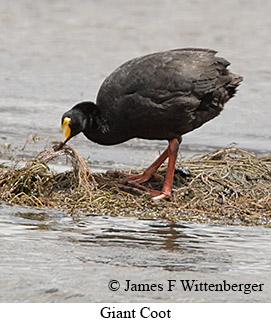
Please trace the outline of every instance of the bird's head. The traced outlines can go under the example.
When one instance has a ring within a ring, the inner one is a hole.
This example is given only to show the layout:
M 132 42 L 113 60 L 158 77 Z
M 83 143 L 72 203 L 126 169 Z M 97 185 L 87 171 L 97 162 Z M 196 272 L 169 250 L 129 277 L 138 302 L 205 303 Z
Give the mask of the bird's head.
M 71 138 L 82 132 L 87 128 L 91 128 L 93 121 L 92 114 L 95 104 L 91 102 L 81 102 L 72 107 L 69 111 L 65 112 L 62 117 L 61 122 L 62 131 L 65 138 L 56 149 L 61 149 Z

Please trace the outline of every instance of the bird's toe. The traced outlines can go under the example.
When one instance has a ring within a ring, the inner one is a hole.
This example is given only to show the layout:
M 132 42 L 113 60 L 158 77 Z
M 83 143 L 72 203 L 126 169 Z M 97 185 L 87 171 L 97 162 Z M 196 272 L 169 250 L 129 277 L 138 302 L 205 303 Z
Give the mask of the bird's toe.
M 152 198 L 152 200 L 156 201 L 159 200 L 164 199 L 168 199 L 170 196 L 170 194 L 164 193 L 159 192 L 159 193 L 158 195 L 154 195 Z

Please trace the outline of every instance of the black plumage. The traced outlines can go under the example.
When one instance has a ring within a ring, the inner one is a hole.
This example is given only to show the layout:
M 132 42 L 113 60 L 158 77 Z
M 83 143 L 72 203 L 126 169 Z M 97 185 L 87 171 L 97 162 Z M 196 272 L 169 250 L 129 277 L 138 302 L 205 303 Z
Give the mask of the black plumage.
M 163 157 L 146 170 L 155 171 L 166 158 L 172 156 L 172 149 L 177 155 L 178 145 L 181 140 L 181 136 L 191 131 L 217 116 L 222 110 L 225 103 L 234 95 L 242 77 L 232 73 L 228 70 L 229 62 L 223 58 L 216 57 L 216 51 L 207 49 L 187 48 L 156 53 L 133 59 L 123 64 L 105 79 L 98 93 L 96 103 L 88 102 L 82 102 L 76 105 L 62 116 L 62 125 L 66 133 L 66 139 L 62 145 L 75 135 L 82 131 L 87 138 L 99 144 L 106 145 L 118 144 L 133 138 L 168 140 L 169 146 Z M 171 183 L 167 184 L 168 178 L 166 177 L 164 187 L 158 196 L 159 199 L 170 194 Z M 145 174 L 140 179 L 130 179 L 140 184 L 147 180 Z M 173 178 L 174 169 L 170 169 L 168 177 Z M 156 196 L 157 192 L 150 192 Z

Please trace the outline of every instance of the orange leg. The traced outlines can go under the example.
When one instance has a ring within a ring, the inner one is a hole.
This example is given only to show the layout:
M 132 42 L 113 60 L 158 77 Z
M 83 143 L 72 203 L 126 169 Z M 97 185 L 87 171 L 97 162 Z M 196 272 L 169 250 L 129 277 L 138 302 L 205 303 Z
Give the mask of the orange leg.
M 127 182 L 119 185 L 119 187 L 123 189 L 127 188 L 130 191 L 135 191 L 135 193 L 147 191 L 152 195 L 154 200 L 162 199 L 168 197 L 171 193 L 171 189 L 174 175 L 175 167 L 176 160 L 179 147 L 179 143 L 178 139 L 172 139 L 169 144 L 166 150 L 146 169 L 143 174 L 135 175 L 129 175 L 125 176 L 127 180 Z M 152 175 L 157 171 L 160 166 L 167 158 L 169 159 L 168 163 L 168 167 L 163 187 L 162 192 L 150 189 L 141 185 L 143 183 L 149 180 Z M 133 186 L 126 186 L 130 184 Z
M 149 180 L 151 177 L 158 169 L 161 165 L 168 157 L 168 147 L 153 163 L 149 166 L 139 178 L 135 178 L 135 182 L 140 184 L 145 182 Z
M 132 181 L 131 182 L 140 184 L 148 181 L 151 177 L 158 169 L 161 165 L 168 157 L 168 148 L 141 174 L 126 174 L 122 172 L 114 171 L 107 171 L 107 173 L 112 174 L 117 174 L 123 177 L 128 181 Z M 161 180 L 162 176 L 155 174 L 156 178 Z
M 176 139 L 174 139 L 169 142 L 168 151 L 168 156 L 169 160 L 168 163 L 168 167 L 163 187 L 162 191 L 157 195 L 152 198 L 155 200 L 157 200 L 170 196 L 171 192 L 171 189 L 173 181 L 177 156 L 178 151 L 179 147 L 179 141 Z

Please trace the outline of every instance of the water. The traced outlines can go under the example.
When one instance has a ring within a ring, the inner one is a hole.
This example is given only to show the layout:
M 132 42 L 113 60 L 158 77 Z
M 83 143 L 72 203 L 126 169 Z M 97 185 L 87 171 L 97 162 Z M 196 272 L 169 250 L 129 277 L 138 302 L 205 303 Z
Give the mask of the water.
M 270 230 L 261 228 L 220 227 L 187 223 L 172 223 L 161 220 L 141 220 L 133 218 L 127 218 L 100 216 L 90 216 L 73 217 L 61 212 L 42 210 L 29 210 L 25 208 L 14 208 L 1 205 L 1 259 L 0 301 L 61 302 L 150 302 L 207 301 L 211 302 L 232 301 L 252 302 L 257 301 L 270 302 L 270 272 L 271 256 L 269 251 L 271 240 Z M 178 286 L 170 292 L 167 290 L 168 280 L 185 280 L 196 279 L 200 282 L 221 283 L 225 280 L 229 283 L 237 283 L 264 284 L 262 292 L 254 292 L 247 294 L 240 292 L 185 292 Z M 136 284 L 164 284 L 164 290 L 150 292 L 126 291 L 126 279 Z M 121 288 L 117 291 L 110 291 L 107 284 L 113 279 L 119 281 Z
M 218 50 L 219 54 L 232 62 L 231 70 L 244 76 L 244 81 L 236 97 L 228 103 L 222 115 L 184 137 L 181 153 L 184 157 L 222 147 L 236 142 L 240 147 L 254 151 L 259 154 L 270 154 L 270 82 L 271 78 L 270 55 L 271 43 L 270 36 L 271 22 L 269 18 L 270 0 L 264 0 L 255 2 L 247 0 L 231 1 L 203 1 L 139 0 L 133 3 L 124 0 L 108 1 L 69 0 L 65 1 L 16 1 L 0 0 L 0 52 L 0 162 L 11 163 L 31 157 L 61 139 L 60 120 L 62 113 L 81 100 L 94 100 L 98 89 L 105 76 L 127 59 L 156 51 L 180 47 L 206 47 Z M 34 210 L 0 204 L 0 256 L 1 260 L 0 277 L 0 301 L 85 302 L 92 301 L 235 301 L 270 301 L 270 230 L 263 228 L 218 227 L 188 223 L 171 223 L 160 220 L 140 220 L 132 218 L 112 218 L 105 216 L 73 216 L 54 210 Z M 146 167 L 165 148 L 166 142 L 135 140 L 113 147 L 100 147 L 79 135 L 70 142 L 91 164 L 93 170 Z M 170 279 L 196 279 L 218 284 L 225 279 L 233 283 L 265 283 L 263 291 L 248 294 L 233 292 L 218 293 L 210 292 L 184 292 L 179 288 L 171 292 L 124 292 L 125 279 L 141 283 L 165 283 Z M 121 288 L 116 292 L 109 291 L 107 285 L 111 279 L 120 280 Z

